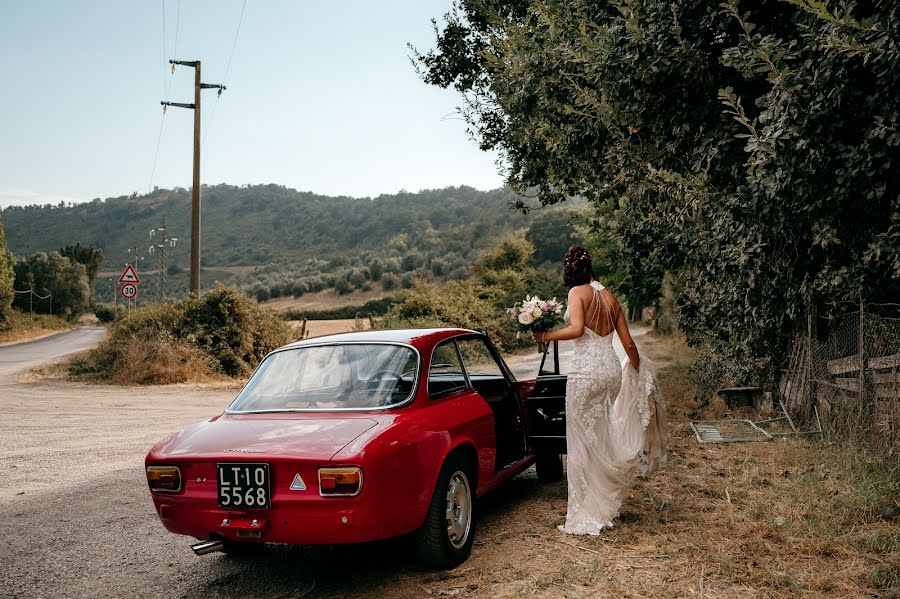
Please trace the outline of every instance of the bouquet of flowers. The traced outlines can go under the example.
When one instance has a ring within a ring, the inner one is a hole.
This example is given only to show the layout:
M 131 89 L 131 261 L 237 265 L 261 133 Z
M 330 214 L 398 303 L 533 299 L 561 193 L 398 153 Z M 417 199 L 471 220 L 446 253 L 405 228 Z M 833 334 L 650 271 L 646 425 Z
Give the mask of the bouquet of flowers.
M 530 297 L 526 296 L 525 300 L 517 303 L 506 310 L 511 319 L 516 322 L 520 332 L 549 331 L 561 323 L 562 319 L 563 304 L 555 299 L 543 300 L 536 296 Z M 547 350 L 544 343 L 539 343 L 538 348 L 541 353 Z

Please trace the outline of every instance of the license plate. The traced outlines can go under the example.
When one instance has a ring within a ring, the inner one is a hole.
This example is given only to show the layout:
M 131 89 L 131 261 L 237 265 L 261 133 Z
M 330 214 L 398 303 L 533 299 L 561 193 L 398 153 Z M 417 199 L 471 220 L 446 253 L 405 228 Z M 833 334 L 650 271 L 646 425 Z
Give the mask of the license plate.
M 218 504 L 220 508 L 235 509 L 267 509 L 271 508 L 270 487 L 270 474 L 269 463 L 217 463 L 218 493 Z

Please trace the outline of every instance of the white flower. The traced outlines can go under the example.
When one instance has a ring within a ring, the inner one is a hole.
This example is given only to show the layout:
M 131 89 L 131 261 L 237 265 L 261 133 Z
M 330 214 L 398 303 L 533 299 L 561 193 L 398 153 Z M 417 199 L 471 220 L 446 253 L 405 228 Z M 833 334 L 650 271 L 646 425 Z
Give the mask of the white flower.
M 533 306 L 531 312 L 532 315 L 534 319 L 539 319 L 543 316 L 543 312 L 541 308 L 538 306 Z
M 526 326 L 531 325 L 534 321 L 534 317 L 531 312 L 522 312 L 517 319 L 519 323 Z

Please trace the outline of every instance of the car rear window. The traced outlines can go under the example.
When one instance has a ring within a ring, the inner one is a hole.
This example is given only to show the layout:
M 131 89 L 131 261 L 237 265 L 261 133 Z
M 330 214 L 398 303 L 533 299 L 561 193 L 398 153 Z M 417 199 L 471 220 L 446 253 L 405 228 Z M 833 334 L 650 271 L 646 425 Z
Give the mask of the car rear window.
M 381 344 L 330 344 L 289 349 L 273 353 L 266 358 L 228 409 L 229 412 L 247 412 L 367 409 L 389 407 L 404 403 L 410 398 L 415 387 L 418 368 L 418 354 L 408 346 Z

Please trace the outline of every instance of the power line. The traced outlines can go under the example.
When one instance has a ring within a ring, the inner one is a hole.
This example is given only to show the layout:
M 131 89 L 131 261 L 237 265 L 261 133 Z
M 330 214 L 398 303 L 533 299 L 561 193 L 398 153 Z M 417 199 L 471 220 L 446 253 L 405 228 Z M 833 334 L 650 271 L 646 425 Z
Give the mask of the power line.
M 148 185 L 148 193 L 151 193 L 153 188 L 153 182 L 158 163 L 158 159 L 164 127 L 166 112 L 165 104 L 163 107 L 157 142 L 154 154 L 153 164 Z M 164 65 L 164 76 L 163 94 L 166 101 L 168 101 L 172 83 L 174 77 L 175 65 L 173 64 L 167 81 L 166 76 L 166 68 Z M 161 5 L 162 5 L 163 35 L 162 44 L 164 56 L 164 64 L 166 64 L 167 56 L 166 39 L 167 41 L 166 26 L 166 14 L 165 10 L 166 0 L 162 0 Z M 177 6 L 175 36 L 174 38 L 173 57 L 177 51 L 177 47 L 178 35 L 180 27 L 180 20 L 181 0 L 179 0 Z
M 223 80 L 223 85 L 227 85 L 227 79 L 231 64 L 235 51 L 246 5 L 246 0 L 243 0 L 241 12 L 240 13 L 239 20 L 234 37 L 233 42 L 229 56 L 227 60 Z M 212 109 L 210 115 L 203 137 L 203 145 L 205 145 L 206 138 L 207 138 L 212 127 L 219 99 L 219 96 L 217 96 Z
M 173 48 L 172 57 L 174 59 L 177 55 L 177 43 L 180 26 L 180 22 L 181 0 L 178 0 L 176 19 L 176 24 Z M 176 65 L 172 64 L 168 83 L 164 93 L 165 100 L 169 99 Z M 164 63 L 167 58 L 164 55 Z M 163 0 L 163 5 L 165 5 L 165 0 Z M 164 39 L 164 46 L 165 44 L 165 37 Z

